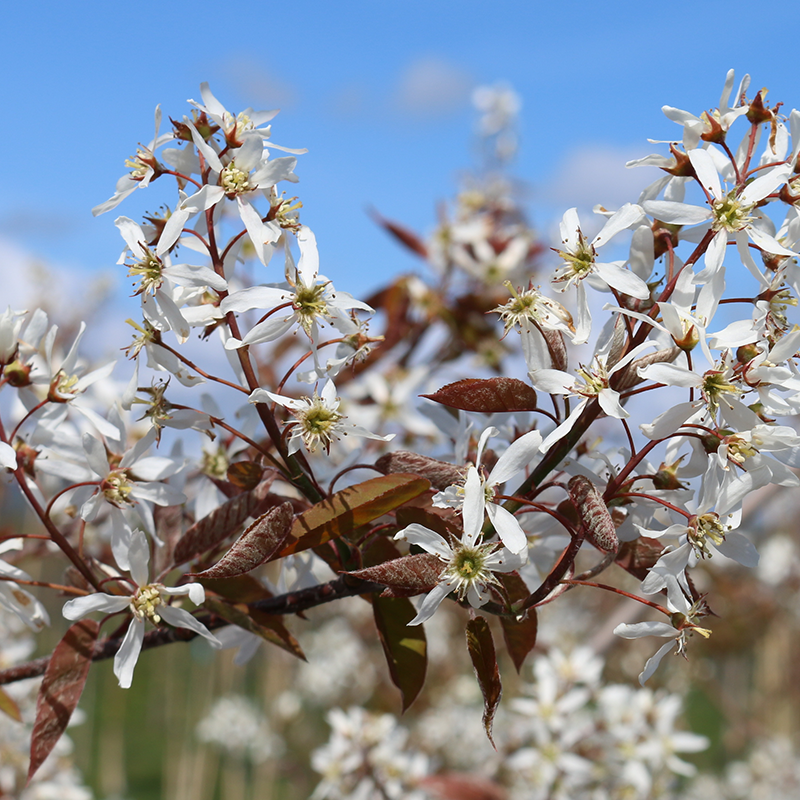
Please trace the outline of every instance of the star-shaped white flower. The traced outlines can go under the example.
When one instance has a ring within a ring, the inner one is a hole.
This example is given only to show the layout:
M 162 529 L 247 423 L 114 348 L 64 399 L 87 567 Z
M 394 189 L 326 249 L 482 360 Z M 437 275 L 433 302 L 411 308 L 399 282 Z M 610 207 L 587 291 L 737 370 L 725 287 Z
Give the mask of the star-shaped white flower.
M 293 427 L 288 443 L 289 454 L 297 452 L 302 442 L 312 454 L 320 445 L 328 452 L 332 442 L 346 435 L 351 435 L 383 441 L 390 441 L 395 435 L 382 436 L 372 433 L 362 426 L 346 421 L 346 416 L 339 411 L 340 400 L 336 395 L 336 387 L 332 381 L 327 381 L 319 395 L 315 392 L 313 396 L 296 399 L 282 396 L 263 389 L 255 389 L 249 396 L 250 403 L 264 403 L 272 401 L 290 410 L 296 421 L 291 423 Z
M 446 596 L 455 591 L 460 599 L 466 598 L 472 607 L 479 608 L 491 598 L 490 586 L 499 584 L 494 573 L 509 573 L 523 566 L 527 558 L 527 550 L 517 555 L 499 544 L 482 542 L 481 531 L 484 522 L 485 494 L 478 472 L 472 467 L 465 484 L 462 510 L 463 532 L 462 540 L 451 543 L 437 533 L 417 523 L 413 523 L 395 535 L 395 539 L 404 539 L 437 556 L 445 565 L 437 585 L 425 597 L 419 607 L 417 615 L 408 625 L 416 625 L 424 622 L 432 616 Z
M 130 688 L 133 674 L 144 640 L 146 619 L 157 626 L 163 621 L 173 626 L 189 629 L 208 640 L 213 647 L 221 647 L 221 642 L 201 623 L 186 610 L 169 605 L 164 596 L 187 596 L 196 605 L 200 605 L 206 600 L 203 585 L 192 583 L 175 588 L 167 588 L 159 583 L 149 583 L 149 548 L 145 534 L 137 529 L 132 535 L 128 557 L 130 564 L 130 573 L 136 588 L 131 594 L 113 595 L 101 593 L 91 594 L 68 601 L 61 612 L 67 620 L 77 620 L 93 612 L 112 614 L 128 610 L 133 617 L 114 660 L 114 672 L 122 688 Z
M 698 282 L 706 282 L 722 267 L 729 236 L 735 241 L 741 261 L 761 284 L 765 282 L 748 248 L 749 240 L 765 252 L 793 257 L 797 254 L 783 245 L 757 225 L 758 215 L 754 213 L 757 205 L 789 178 L 792 167 L 783 164 L 766 170 L 745 185 L 723 190 L 718 170 L 711 153 L 703 148 L 688 151 L 688 156 L 703 190 L 706 194 L 709 208 L 665 200 L 644 201 L 643 206 L 646 212 L 667 224 L 696 225 L 703 223 L 715 232 L 705 254 L 705 268 L 697 277 Z
M 479 471 L 481 459 L 487 440 L 500 433 L 495 427 L 488 427 L 481 435 L 477 450 L 476 464 L 468 468 L 466 480 L 463 486 L 453 485 L 434 496 L 433 502 L 436 506 L 463 509 L 467 500 L 467 483 L 478 481 L 484 503 L 478 513 L 482 515 L 485 510 L 501 541 L 514 555 L 527 551 L 528 539 L 515 516 L 493 500 L 499 486 L 521 471 L 538 456 L 542 438 L 540 431 L 531 431 L 514 441 L 500 457 L 488 476 L 484 479 Z

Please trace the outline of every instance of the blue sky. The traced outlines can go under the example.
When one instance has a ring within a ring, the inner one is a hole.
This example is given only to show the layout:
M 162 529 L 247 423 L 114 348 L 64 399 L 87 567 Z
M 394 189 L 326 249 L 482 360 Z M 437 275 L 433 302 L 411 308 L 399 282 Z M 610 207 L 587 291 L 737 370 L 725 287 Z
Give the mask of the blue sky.
M 33 261 L 50 263 L 65 291 L 83 291 L 79 277 L 112 276 L 122 296 L 128 290 L 116 260 L 123 245 L 112 221 L 119 212 L 134 218 L 174 197 L 160 192 L 137 192 L 116 211 L 95 219 L 89 209 L 111 195 L 125 158 L 152 136 L 154 106 L 177 118 L 188 112 L 186 98 L 199 98 L 199 83 L 204 79 L 229 109 L 281 107 L 273 126 L 274 142 L 310 149 L 297 166 L 304 221 L 316 231 L 325 273 L 340 287 L 362 295 L 393 274 L 417 266 L 376 229 L 364 210 L 370 206 L 425 233 L 434 226 L 436 202 L 453 194 L 460 172 L 473 165 L 470 93 L 475 84 L 508 81 L 522 97 L 521 154 L 515 172 L 530 184 L 534 215 L 546 234 L 567 206 L 619 205 L 656 177 L 650 170 L 624 170 L 624 161 L 655 150 L 646 140 L 676 138 L 679 129 L 659 112 L 665 102 L 697 113 L 717 103 L 727 68 L 753 74 L 753 88 L 770 87 L 769 100 L 796 104 L 797 68 L 790 65 L 791 42 L 778 43 L 773 22 L 787 3 L 709 3 L 676 2 L 649 6 L 632 2 L 460 2 L 303 2 L 279 4 L 246 0 L 226 6 L 200 0 L 190 3 L 45 2 L 7 5 L 0 35 L 0 78 L 5 116 L 2 138 L 5 163 L 0 184 L 0 268 L 13 300 Z

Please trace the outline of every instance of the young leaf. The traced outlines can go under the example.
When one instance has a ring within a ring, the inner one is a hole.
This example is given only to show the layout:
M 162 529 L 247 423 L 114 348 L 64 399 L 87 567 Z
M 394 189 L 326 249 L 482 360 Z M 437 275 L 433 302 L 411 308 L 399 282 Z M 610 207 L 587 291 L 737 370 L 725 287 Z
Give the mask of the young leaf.
M 17 722 L 22 722 L 21 714 L 18 706 L 14 700 L 0 687 L 0 711 L 4 713 Z
M 428 254 L 427 248 L 424 242 L 416 233 L 405 227 L 383 217 L 377 211 L 373 209 L 371 215 L 374 221 L 381 226 L 399 242 L 409 250 L 423 259 L 428 259 Z
M 49 754 L 63 733 L 81 696 L 91 663 L 92 652 L 99 630 L 99 623 L 93 620 L 84 619 L 72 624 L 51 655 L 37 699 L 36 715 L 32 735 L 28 783 Z
M 526 657 L 535 646 L 538 628 L 537 612 L 531 607 L 525 617 L 520 620 L 504 617 L 500 617 L 506 647 L 518 673 Z M 529 590 L 520 576 L 515 572 L 498 575 L 511 604 L 525 599 L 529 594 Z
M 491 631 L 485 618 L 478 616 L 468 622 L 466 628 L 467 647 L 484 700 L 483 724 L 490 742 L 496 748 L 492 735 L 493 720 L 502 695 L 502 688 Z
M 490 413 L 524 411 L 531 411 L 537 409 L 537 396 L 535 391 L 529 384 L 517 379 L 504 377 L 485 379 L 465 379 L 447 385 L 432 394 L 421 396 L 450 407 L 468 411 Z
M 197 580 L 207 589 L 230 603 L 251 604 L 274 596 L 259 580 L 252 576 L 246 575 L 240 575 L 235 577 L 217 579 L 202 577 Z M 203 605 L 208 606 L 207 602 Z
M 414 618 L 416 612 L 410 601 L 400 598 L 373 597 L 372 601 L 374 618 L 389 669 L 392 681 L 401 691 L 403 713 L 407 710 L 416 698 L 424 684 L 427 661 L 427 644 L 423 625 L 408 627 L 407 623 Z
M 229 482 L 241 489 L 249 491 L 255 488 L 260 483 L 265 469 L 254 461 L 240 461 L 232 464 L 228 467 L 226 476 Z
M 229 551 L 217 564 L 201 573 L 190 573 L 197 577 L 214 578 L 227 578 L 248 573 L 268 560 L 284 545 L 290 532 L 293 518 L 293 509 L 291 503 L 287 502 L 268 511 L 252 524 L 233 545 Z
M 426 553 L 401 557 L 381 564 L 346 573 L 364 580 L 385 585 L 387 589 L 380 596 L 387 598 L 410 597 L 431 591 L 438 583 L 445 564 L 436 555 Z
M 466 472 L 466 468 L 408 451 L 401 450 L 388 453 L 380 457 L 375 463 L 375 468 L 384 474 L 403 473 L 416 474 L 429 480 L 433 488 L 442 491 L 452 484 L 463 482 Z
M 286 628 L 280 617 L 259 612 L 255 610 L 245 611 L 243 607 L 229 604 L 217 599 L 207 597 L 204 606 L 210 611 L 228 622 L 252 633 L 301 659 L 306 660 L 303 651 L 295 638 Z
M 221 505 L 204 518 L 192 525 L 178 542 L 175 548 L 173 564 L 178 566 L 207 551 L 231 535 L 246 518 L 255 514 L 268 495 L 273 478 L 272 474 L 252 491 L 237 495 Z
M 473 773 L 460 773 L 447 772 L 434 775 L 428 775 L 418 780 L 418 785 L 439 800 L 506 800 L 507 794 L 504 788 L 497 783 L 493 781 Z
M 342 490 L 312 507 L 295 519 L 290 536 L 290 544 L 280 551 L 279 557 L 316 547 L 332 539 L 337 538 L 390 512 L 429 489 L 430 485 L 428 481 L 417 476 L 405 474 L 394 474 L 371 479 L 365 482 Z

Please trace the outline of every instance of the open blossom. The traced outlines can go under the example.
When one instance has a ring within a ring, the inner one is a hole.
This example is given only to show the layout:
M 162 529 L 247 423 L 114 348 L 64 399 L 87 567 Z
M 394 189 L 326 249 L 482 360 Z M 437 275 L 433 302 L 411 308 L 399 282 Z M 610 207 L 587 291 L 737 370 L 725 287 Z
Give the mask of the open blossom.
M 480 472 L 480 462 L 486 443 L 490 437 L 498 435 L 499 431 L 493 427 L 489 427 L 481 435 L 477 450 L 476 464 L 468 468 L 464 486 L 452 486 L 434 496 L 433 501 L 434 506 L 463 509 L 467 499 L 466 486 L 468 482 L 474 483 L 477 479 L 480 489 L 479 499 L 483 499 L 482 507 L 474 512 L 481 517 L 485 509 L 502 543 L 514 554 L 519 554 L 527 550 L 528 540 L 515 516 L 493 500 L 499 486 L 503 484 L 528 466 L 538 454 L 542 439 L 540 431 L 531 431 L 513 442 L 503 453 L 487 477 L 483 478 Z
M 127 251 L 122 254 L 118 263 L 125 263 L 129 270 L 129 276 L 134 278 L 139 282 L 135 294 L 153 298 L 161 311 L 161 317 L 168 321 L 170 329 L 183 341 L 189 336 L 189 325 L 171 295 L 171 290 L 176 282 L 184 286 L 206 288 L 210 287 L 216 291 L 227 291 L 227 282 L 208 267 L 184 264 L 176 265 L 170 264 L 168 255 L 159 258 L 147 244 L 147 237 L 141 226 L 127 217 L 118 217 L 115 223 L 127 245 Z
M 517 553 L 495 543 L 482 541 L 481 530 L 484 521 L 486 496 L 478 471 L 471 467 L 464 488 L 464 499 L 462 509 L 463 533 L 462 539 L 451 543 L 439 534 L 417 523 L 413 523 L 397 533 L 394 539 L 404 539 L 437 556 L 445 564 L 438 585 L 427 594 L 420 605 L 416 616 L 408 625 L 420 624 L 431 617 L 447 595 L 454 591 L 460 599 L 466 598 L 474 608 L 479 608 L 491 598 L 491 585 L 498 585 L 498 580 L 494 574 L 511 572 L 523 566 L 527 558 L 527 552 Z
M 251 403 L 264 403 L 272 401 L 290 410 L 296 421 L 290 424 L 292 429 L 288 444 L 289 454 L 297 452 L 302 442 L 308 451 L 313 453 L 321 446 L 328 452 L 333 441 L 339 440 L 342 436 L 351 435 L 383 441 L 390 441 L 395 435 L 382 436 L 372 433 L 362 426 L 346 421 L 347 417 L 339 411 L 340 400 L 336 395 L 336 388 L 332 381 L 327 381 L 320 394 L 298 399 L 289 398 L 261 389 L 254 390 L 249 397 Z
M 791 165 L 779 165 L 764 171 L 747 184 L 724 191 L 715 161 L 710 151 L 701 149 L 688 151 L 688 157 L 708 200 L 709 208 L 664 200 L 645 201 L 644 209 L 662 222 L 675 225 L 701 225 L 715 232 L 705 253 L 705 269 L 697 277 L 698 281 L 708 280 L 722 267 L 729 236 L 734 239 L 742 262 L 759 281 L 764 282 L 748 247 L 748 240 L 767 253 L 789 256 L 796 255 L 759 226 L 757 205 L 788 179 L 791 173 Z
M 372 313 L 374 309 L 345 292 L 337 292 L 329 281 L 319 274 L 319 257 L 315 236 L 309 228 L 302 226 L 297 236 L 301 256 L 296 268 L 287 243 L 286 252 L 286 270 L 287 284 L 280 286 L 254 286 L 231 294 L 222 301 L 220 308 L 223 313 L 247 311 L 258 308 L 272 311 L 240 340 L 232 338 L 226 341 L 225 348 L 232 349 L 278 339 L 298 324 L 311 341 L 315 353 L 318 344 L 320 323 L 327 323 L 346 335 L 352 330 L 351 309 L 357 309 Z
M 118 180 L 114 194 L 110 199 L 100 204 L 92 209 L 93 216 L 97 216 L 113 209 L 138 188 L 144 188 L 161 173 L 161 168 L 155 156 L 155 149 L 174 138 L 171 132 L 158 136 L 162 117 L 159 105 L 155 111 L 155 136 L 147 146 L 140 145 L 135 156 L 124 162 L 130 171 Z
M 620 624 L 614 629 L 613 633 L 623 638 L 632 639 L 648 636 L 654 636 L 672 639 L 664 645 L 648 660 L 639 676 L 639 682 L 643 686 L 656 670 L 664 656 L 675 647 L 677 654 L 685 655 L 686 643 L 689 636 L 695 632 L 707 639 L 712 631 L 698 626 L 694 620 L 706 614 L 705 603 L 701 600 L 691 604 L 681 593 L 676 604 L 669 598 L 667 602 L 669 610 L 672 612 L 671 623 L 650 621 L 631 624 Z
M 577 382 L 568 372 L 552 369 L 540 369 L 531 371 L 530 377 L 535 389 L 555 395 L 576 395 L 582 397 L 581 401 L 574 407 L 569 416 L 540 443 L 540 450 L 545 453 L 551 445 L 565 436 L 572 428 L 589 402 L 596 399 L 604 412 L 608 415 L 622 420 L 630 415 L 623 407 L 619 391 L 611 388 L 611 380 L 614 374 L 624 369 L 644 350 L 652 346 L 653 342 L 646 342 L 634 348 L 611 367 L 608 363 L 608 354 L 600 352 L 596 353 L 590 365 L 579 368 Z
M 163 621 L 173 626 L 189 629 L 206 639 L 215 647 L 222 647 L 218 639 L 201 623 L 187 611 L 169 604 L 168 597 L 187 596 L 196 605 L 201 605 L 206 600 L 203 585 L 191 583 L 175 588 L 166 588 L 162 583 L 149 583 L 149 547 L 145 534 L 137 529 L 131 536 L 128 557 L 130 573 L 136 588 L 129 594 L 115 595 L 96 593 L 73 599 L 65 604 L 62 611 L 64 617 L 69 620 L 77 620 L 93 612 L 112 614 L 128 610 L 133 617 L 114 661 L 114 672 L 122 688 L 129 688 L 144 639 L 146 620 L 157 626 Z
M 651 296 L 646 282 L 632 271 L 624 268 L 624 262 L 602 262 L 597 260 L 597 249 L 623 230 L 638 226 L 645 218 L 642 208 L 633 204 L 626 204 L 611 216 L 594 239 L 589 243 L 581 229 L 576 208 L 568 209 L 563 216 L 560 228 L 564 250 L 557 251 L 563 262 L 556 270 L 552 279 L 553 285 L 563 291 L 574 285 L 577 291 L 578 311 L 577 331 L 573 341 L 577 344 L 585 343 L 588 339 L 591 327 L 591 316 L 583 281 L 587 280 L 597 288 L 605 290 L 609 287 L 632 297 L 645 300 Z

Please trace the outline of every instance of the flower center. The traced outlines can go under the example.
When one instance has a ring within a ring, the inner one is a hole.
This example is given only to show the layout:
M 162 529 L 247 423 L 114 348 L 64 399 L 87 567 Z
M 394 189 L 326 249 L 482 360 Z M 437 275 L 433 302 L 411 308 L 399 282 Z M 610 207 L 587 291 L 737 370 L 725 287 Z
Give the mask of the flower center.
M 562 291 L 569 287 L 572 283 L 579 282 L 593 271 L 596 257 L 596 252 L 594 248 L 587 240 L 582 232 L 578 230 L 578 241 L 573 251 L 565 251 L 557 250 L 558 255 L 562 258 L 564 263 L 556 269 L 553 279 L 553 283 L 566 283 Z
M 318 317 L 325 317 L 329 314 L 325 294 L 326 284 L 318 284 L 310 287 L 298 286 L 292 305 L 304 330 L 310 336 L 313 324 Z
M 516 324 L 520 324 L 524 321 L 532 321 L 550 329 L 575 331 L 571 314 L 559 303 L 542 295 L 538 290 L 531 287 L 519 293 L 508 280 L 503 283 L 512 294 L 512 298 L 506 303 L 495 308 L 494 312 L 499 314 L 504 323 L 506 333 Z
M 133 485 L 129 479 L 126 470 L 112 470 L 101 483 L 101 490 L 108 502 L 118 507 L 125 505 L 132 505 L 133 501 L 129 498 Z
M 131 603 L 132 612 L 137 620 L 141 621 L 148 619 L 154 624 L 158 625 L 161 621 L 161 617 L 157 612 L 157 607 L 164 604 L 159 591 L 164 588 L 162 584 L 150 584 L 140 587 L 132 598 Z
M 708 543 L 709 539 L 716 546 L 721 545 L 725 540 L 726 531 L 719 519 L 719 515 L 711 512 L 694 517 L 689 524 L 688 540 L 699 557 L 703 558 L 712 556 Z
M 129 271 L 128 277 L 138 278 L 139 284 L 135 294 L 138 295 L 146 292 L 153 295 L 163 282 L 163 277 L 162 273 L 163 265 L 160 259 L 147 247 L 139 243 L 144 253 L 144 258 L 128 264 Z
M 743 392 L 738 388 L 727 380 L 725 373 L 721 370 L 710 370 L 704 374 L 701 389 L 702 394 L 709 408 L 710 413 L 715 416 L 718 409 L 721 398 L 728 394 L 738 398 Z
M 293 412 L 298 421 L 304 443 L 310 452 L 314 452 L 321 443 L 328 450 L 331 443 L 336 439 L 336 432 L 343 415 L 337 409 L 327 405 L 324 400 L 315 394 L 313 398 L 305 398 L 309 408 Z
M 130 170 L 130 179 L 137 181 L 142 181 L 151 167 L 145 159 L 150 158 L 152 161 L 152 156 L 139 148 L 136 155 L 126 159 L 124 163 L 126 167 Z
M 469 589 L 475 584 L 483 586 L 487 584 L 498 584 L 498 580 L 492 571 L 485 566 L 490 553 L 496 546 L 491 543 L 474 546 L 457 546 L 443 576 L 453 583 L 459 598 L 463 598 Z
M 583 385 L 577 383 L 571 388 L 575 394 L 586 397 L 595 397 L 603 390 L 609 387 L 609 377 L 605 366 L 598 357 L 594 357 L 593 363 L 590 367 L 580 366 L 577 370 L 577 374 Z
M 753 218 L 749 215 L 755 205 L 744 205 L 736 199 L 733 191 L 723 199 L 714 201 L 712 205 L 712 210 L 714 217 L 712 224 L 712 229 L 717 231 L 724 230 L 731 232 L 739 231 L 747 225 Z
M 63 370 L 59 370 L 56 374 L 51 382 L 48 394 L 48 399 L 52 402 L 67 402 L 72 399 L 77 395 L 77 386 L 79 379 L 77 374 L 67 375 Z
M 249 174 L 237 168 L 233 160 L 229 165 L 225 167 L 220 175 L 220 184 L 229 197 L 248 192 L 252 188 L 249 183 Z

